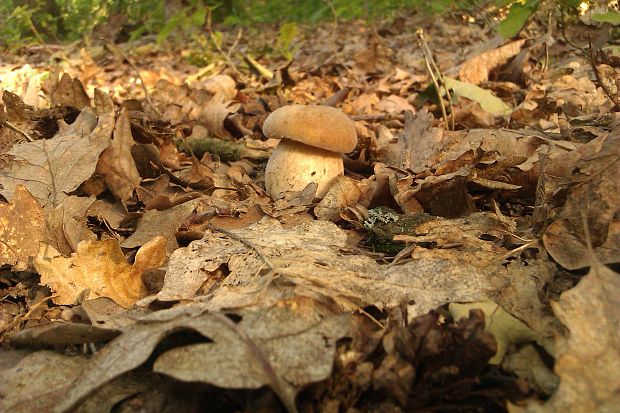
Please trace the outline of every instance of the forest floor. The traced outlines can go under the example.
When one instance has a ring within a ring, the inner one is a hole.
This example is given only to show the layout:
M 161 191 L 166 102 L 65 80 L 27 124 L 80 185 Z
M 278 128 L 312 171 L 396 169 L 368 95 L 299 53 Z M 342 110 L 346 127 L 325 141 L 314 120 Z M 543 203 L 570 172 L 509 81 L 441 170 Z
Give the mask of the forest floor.
M 174 36 L 160 46 L 151 37 L 127 43 L 96 40 L 65 45 L 38 45 L 0 54 L 0 193 L 6 201 L 0 204 L 0 411 L 21 412 L 279 412 L 610 412 L 620 407 L 620 278 L 616 272 L 620 258 L 620 136 L 618 96 L 620 61 L 598 33 L 571 28 L 563 33 L 531 22 L 517 39 L 502 40 L 489 25 L 450 17 L 431 19 L 408 15 L 388 23 L 336 22 L 301 28 L 296 36 L 270 27 L 205 33 L 203 47 L 184 47 L 184 38 Z M 345 172 L 319 200 L 314 184 L 274 199 L 265 192 L 264 167 L 278 140 L 265 137 L 261 126 L 272 111 L 289 104 L 337 106 L 354 122 L 358 145 L 344 157 Z M 99 35 L 113 39 L 118 32 L 110 27 Z

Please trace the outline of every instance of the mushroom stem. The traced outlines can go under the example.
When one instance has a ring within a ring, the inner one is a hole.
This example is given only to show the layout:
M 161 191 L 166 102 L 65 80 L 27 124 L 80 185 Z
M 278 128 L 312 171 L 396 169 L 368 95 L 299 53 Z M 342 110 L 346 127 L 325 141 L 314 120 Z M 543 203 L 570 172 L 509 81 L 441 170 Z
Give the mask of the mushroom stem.
M 265 172 L 265 185 L 267 193 L 274 199 L 281 197 L 286 192 L 297 192 L 302 190 L 309 184 L 313 182 L 318 184 L 316 197 L 320 199 L 324 196 L 332 182 L 340 175 L 345 174 L 341 154 L 307 145 L 290 139 L 282 139 L 273 152 L 267 164 Z

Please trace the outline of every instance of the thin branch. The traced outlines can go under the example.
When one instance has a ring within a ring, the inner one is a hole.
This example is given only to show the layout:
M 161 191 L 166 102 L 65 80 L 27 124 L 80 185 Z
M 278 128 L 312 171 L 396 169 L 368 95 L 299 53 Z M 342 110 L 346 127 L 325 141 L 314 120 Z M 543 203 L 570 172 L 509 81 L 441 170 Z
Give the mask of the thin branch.
M 43 304 L 51 299 L 56 298 L 58 295 L 51 295 L 53 296 L 46 297 L 31 306 L 27 313 L 22 316 L 17 316 L 6 326 L 2 335 L 7 334 L 21 322 L 29 319 L 33 312 L 39 308 Z
M 207 14 L 206 28 L 210 38 L 215 47 L 218 52 L 226 61 L 231 69 L 239 78 L 242 82 L 247 83 L 247 79 L 241 74 L 232 60 L 230 56 L 232 54 L 232 50 L 236 47 L 242 35 L 242 31 L 240 29 L 237 35 L 237 38 L 231 47 L 228 52 L 224 52 L 219 41 L 218 41 L 212 28 L 212 11 L 209 7 Z
M 455 130 L 455 125 L 454 110 L 452 106 L 452 97 L 449 89 L 446 85 L 447 83 L 444 76 L 433 57 L 433 55 L 427 43 L 423 37 L 422 39 L 423 45 L 429 58 L 431 65 L 436 73 L 439 80 L 446 94 L 448 105 L 450 111 L 451 121 L 451 130 Z M 422 32 L 420 35 L 423 36 Z
M 26 138 L 29 142 L 32 142 L 36 139 L 34 139 L 27 133 L 19 128 L 8 121 L 3 121 L 4 125 L 8 127 L 10 129 L 20 134 Z
M 562 36 L 566 43 L 578 50 L 582 52 L 583 54 L 587 56 L 588 54 L 586 50 L 570 41 L 567 37 L 566 35 L 565 26 L 566 26 L 564 18 L 564 8 L 560 8 L 561 24 L 561 32 Z
M 138 69 L 133 62 L 126 53 L 112 42 L 105 38 L 101 38 L 107 44 L 116 51 L 123 56 L 123 57 L 128 63 L 133 70 L 140 81 L 140 83 L 145 95 L 145 99 L 149 105 L 160 118 L 162 115 L 155 106 L 150 98 L 150 95 L 143 79 Z
M 272 262 L 268 256 L 268 255 L 264 253 L 260 247 L 245 238 L 238 235 L 226 229 L 222 228 L 209 224 L 208 228 L 214 231 L 223 233 L 223 234 L 240 242 L 256 252 L 261 258 L 271 271 L 275 271 L 276 267 Z
M 384 114 L 370 115 L 358 115 L 350 116 L 351 119 L 355 121 L 381 122 L 384 121 L 397 120 L 403 122 L 404 120 L 404 113 L 395 114 L 389 113 Z
M 616 109 L 620 110 L 620 101 L 617 96 L 618 95 L 614 96 L 609 89 L 602 80 L 602 79 L 595 62 L 595 58 L 593 49 L 590 35 L 588 35 L 589 53 L 589 58 L 591 66 L 598 84 L 615 105 Z
M 427 70 L 431 78 L 434 85 L 439 102 L 443 118 L 446 125 L 446 129 L 450 130 L 450 129 L 454 130 L 454 117 L 453 110 L 451 110 L 451 115 L 452 123 L 449 122 L 439 83 L 437 79 L 439 76 L 440 80 L 442 77 L 440 72 L 432 57 L 432 54 L 424 38 L 422 30 L 421 29 L 416 32 L 418 43 L 422 50 Z M 442 86 L 448 99 L 449 104 L 451 105 L 451 97 L 444 81 L 442 81 Z M 434 67 L 437 72 L 437 77 L 433 68 Z

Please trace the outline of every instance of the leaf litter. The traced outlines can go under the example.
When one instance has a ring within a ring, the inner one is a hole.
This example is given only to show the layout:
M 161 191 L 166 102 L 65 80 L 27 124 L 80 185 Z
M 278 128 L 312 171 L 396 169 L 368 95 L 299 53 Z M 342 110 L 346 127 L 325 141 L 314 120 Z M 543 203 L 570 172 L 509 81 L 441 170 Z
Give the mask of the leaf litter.
M 142 67 L 143 90 L 129 83 L 134 74 L 113 54 L 103 58 L 67 48 L 67 55 L 80 64 L 24 66 L 4 78 L 0 134 L 0 195 L 0 254 L 4 268 L 0 276 L 0 404 L 2 411 L 108 411 L 140 405 L 159 410 L 166 404 L 180 411 L 196 411 L 206 404 L 219 411 L 527 411 L 613 411 L 620 403 L 617 306 L 619 243 L 618 210 L 619 124 L 612 102 L 590 75 L 590 62 L 551 38 L 532 21 L 527 29 L 533 42 L 521 39 L 500 44 L 488 30 L 447 21 L 421 22 L 411 15 L 372 29 L 360 22 L 348 23 L 339 34 L 325 24 L 299 36 L 313 39 L 299 44 L 292 61 L 283 62 L 276 52 L 232 57 L 201 71 L 165 50 L 143 55 L 129 43 L 122 45 Z M 355 121 L 359 146 L 344 157 L 346 171 L 320 200 L 315 198 L 316 185 L 274 201 L 264 192 L 264 163 L 278 141 L 264 138 L 261 125 L 270 112 L 290 103 L 338 106 Z M 413 33 L 398 25 L 407 20 L 423 28 L 449 95 L 435 93 Z M 260 50 L 273 34 L 265 27 L 262 36 L 245 39 L 248 50 Z M 544 45 L 556 58 L 545 71 L 536 65 Z M 457 127 L 441 112 L 445 104 Z

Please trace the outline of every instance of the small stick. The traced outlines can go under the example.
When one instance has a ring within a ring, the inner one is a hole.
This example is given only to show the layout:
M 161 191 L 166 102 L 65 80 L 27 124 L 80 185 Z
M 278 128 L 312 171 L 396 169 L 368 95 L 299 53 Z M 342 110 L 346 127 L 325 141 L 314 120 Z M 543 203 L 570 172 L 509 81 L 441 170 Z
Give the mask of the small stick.
M 271 271 L 275 271 L 276 267 L 272 262 L 268 256 L 264 253 L 260 247 L 248 240 L 226 229 L 218 227 L 208 224 L 208 228 L 214 231 L 223 233 L 223 234 L 240 242 L 256 252 L 261 258 Z
M 14 318 L 6 327 L 4 330 L 3 335 L 9 332 L 16 326 L 23 321 L 29 319 L 33 312 L 37 309 L 43 304 L 49 300 L 57 297 L 57 295 L 53 295 L 48 297 L 47 297 L 36 303 L 31 306 L 27 313 L 20 317 L 19 315 Z
M 423 36 L 423 31 L 420 29 L 415 33 L 418 38 L 418 43 L 422 50 L 428 72 L 433 82 L 438 98 L 445 123 L 448 130 L 454 130 L 454 112 L 452 108 L 451 97 L 449 90 L 446 86 L 444 78 L 434 60 L 431 52 Z M 449 123 L 439 84 L 437 78 L 442 82 L 442 86 L 446 94 L 451 111 L 451 123 Z M 434 71 L 438 72 L 436 76 Z
M 105 38 L 101 38 L 107 44 L 123 56 L 123 58 L 127 61 L 130 66 L 135 72 L 139 80 L 140 80 L 141 86 L 145 94 L 145 99 L 149 105 L 159 117 L 163 117 L 162 115 L 155 106 L 150 98 L 150 95 L 143 79 L 138 69 L 133 62 L 126 53 L 112 42 Z
M 345 99 L 350 91 L 350 88 L 346 87 L 343 88 L 339 90 L 321 103 L 321 105 L 335 107 L 337 104 Z
M 400 113 L 401 114 L 397 114 L 385 113 L 387 114 L 367 115 L 358 115 L 350 116 L 351 119 L 355 121 L 364 121 L 375 122 L 388 121 L 393 120 L 404 121 L 404 114 Z
M 212 29 L 212 12 L 211 8 L 208 8 L 206 27 L 210 38 L 219 54 L 225 59 L 231 69 L 239 78 L 242 82 L 247 83 L 247 79 L 239 72 L 236 66 L 232 60 L 230 56 L 232 52 L 237 45 L 240 39 L 242 34 L 242 30 L 240 29 L 237 34 L 237 38 L 233 44 L 229 49 L 228 52 L 224 52 Z
M 332 0 L 322 0 L 323 3 L 326 4 L 333 16 L 333 24 L 332 37 L 335 38 L 338 30 L 338 14 Z
M 266 67 L 261 64 L 256 60 L 255 60 L 251 54 L 246 54 L 244 57 L 252 67 L 258 71 L 260 75 L 264 77 L 269 80 L 273 79 L 274 75 L 272 71 L 271 71 Z
M 27 133 L 19 128 L 8 121 L 4 121 L 4 125 L 8 127 L 10 129 L 20 134 L 26 138 L 29 142 L 33 142 L 35 139 L 34 139 Z
M 594 54 L 590 35 L 588 35 L 589 53 L 589 58 L 591 66 L 598 84 L 602 88 L 605 93 L 611 100 L 614 104 L 616 108 L 620 110 L 620 101 L 617 96 L 618 95 L 614 96 L 604 83 L 601 77 L 595 62 L 595 58 Z
M 565 30 L 565 25 L 566 27 L 564 16 L 564 8 L 562 7 L 560 8 L 561 14 L 560 13 L 561 19 L 561 33 L 563 38 L 566 42 L 568 44 L 576 49 L 580 51 L 585 55 L 587 55 L 588 54 L 586 50 L 577 45 L 573 43 L 567 38 Z

